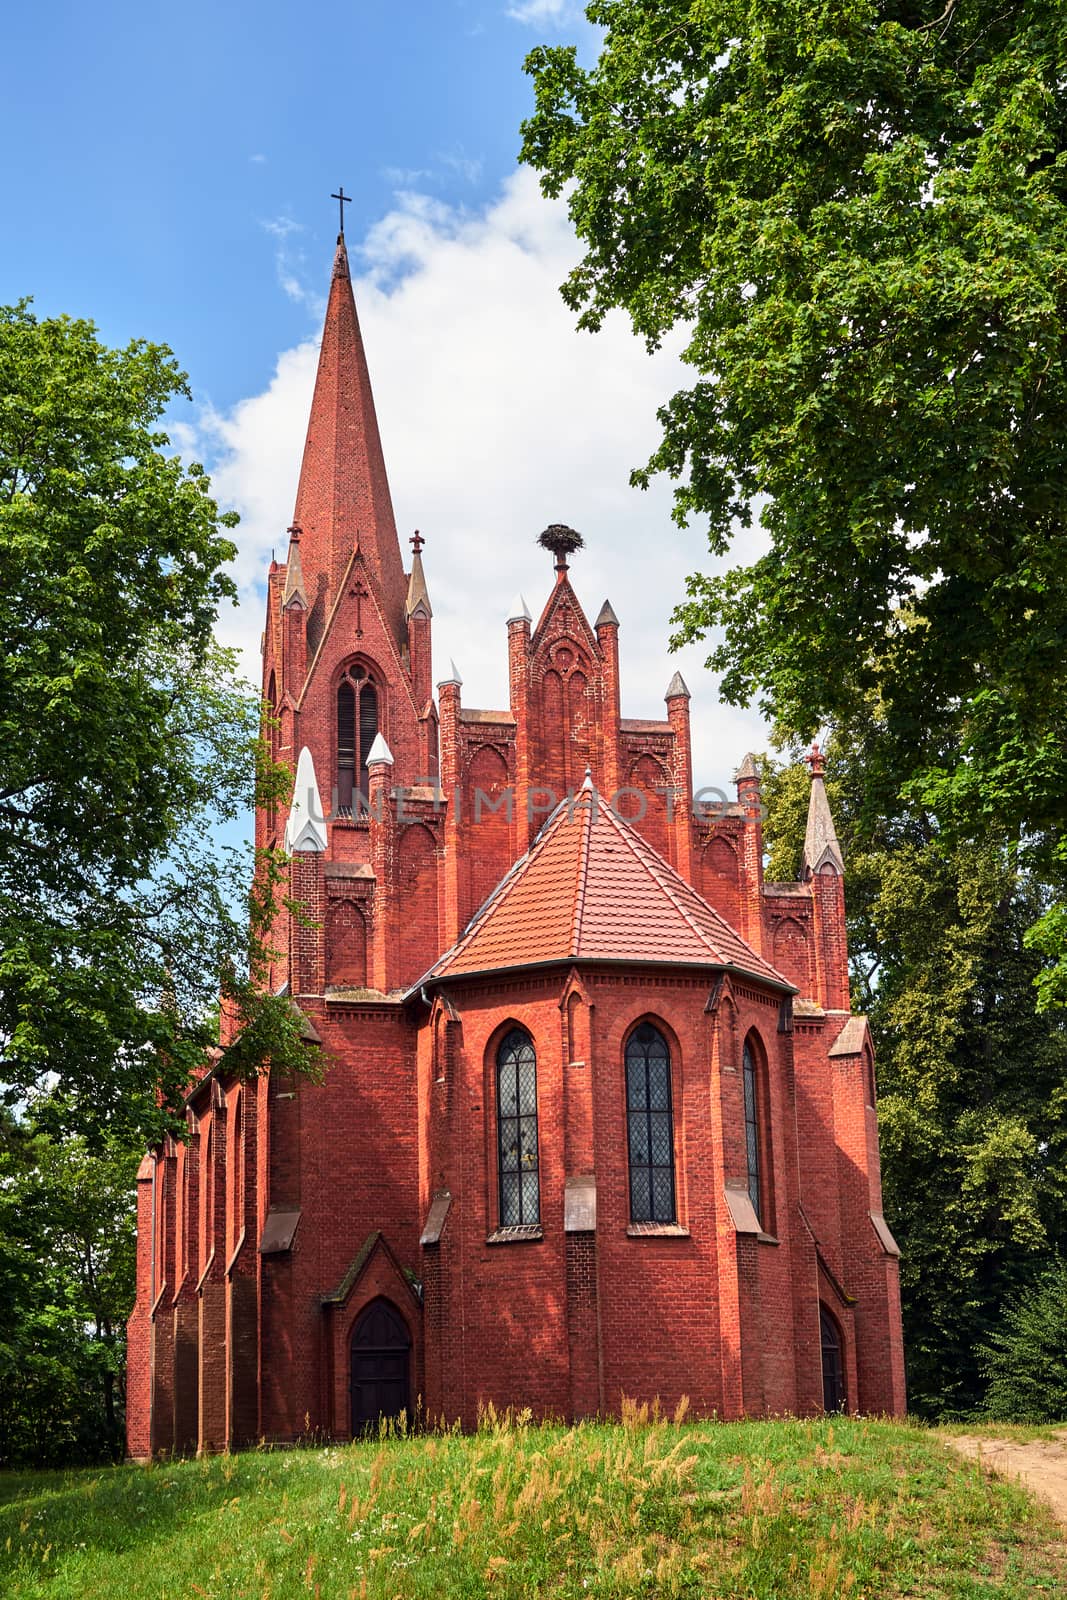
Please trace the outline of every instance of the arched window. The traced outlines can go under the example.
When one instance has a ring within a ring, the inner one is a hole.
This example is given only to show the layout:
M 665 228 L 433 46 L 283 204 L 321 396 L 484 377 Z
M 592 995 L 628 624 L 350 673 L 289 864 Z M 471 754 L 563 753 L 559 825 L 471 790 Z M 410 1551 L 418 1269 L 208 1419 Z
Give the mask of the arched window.
M 751 1040 L 746 1038 L 743 1050 L 743 1081 L 746 1146 L 747 1190 L 755 1213 L 759 1219 L 762 1211 L 761 1196 L 761 1161 L 760 1090 L 757 1063 Z
M 502 1040 L 497 1053 L 497 1087 L 500 1223 L 502 1227 L 539 1224 L 539 1178 L 535 1051 L 529 1036 L 519 1029 L 512 1029 Z
M 866 1104 L 870 1107 L 875 1107 L 877 1102 L 876 1095 L 876 1087 L 873 1056 L 869 1048 L 866 1048 L 862 1059 Z
M 652 1024 L 642 1023 L 632 1032 L 626 1046 L 627 1113 L 630 1178 L 631 1221 L 671 1223 L 676 1221 L 670 1055 L 666 1040 Z
M 278 701 L 276 675 L 272 668 L 268 681 L 265 711 L 266 726 L 265 731 L 265 741 L 271 762 L 278 762 L 280 750 L 280 729 L 278 725 Z M 276 800 L 271 787 L 271 794 L 266 807 L 268 829 L 273 830 L 276 825 Z
M 267 703 L 265 709 L 265 713 L 268 720 L 267 735 L 267 741 L 271 758 L 277 760 L 279 755 L 280 737 L 280 732 L 277 721 L 278 717 L 278 700 L 276 675 L 273 668 L 269 676 L 267 691 Z
M 838 1325 L 826 1308 L 820 1304 L 820 1323 L 824 1408 L 829 1415 L 847 1409 L 847 1399 L 845 1387 L 842 1342 Z
M 379 712 L 378 689 L 372 676 L 361 663 L 352 663 L 346 670 L 337 692 L 337 804 L 339 810 L 346 812 L 360 806 L 358 796 L 366 798 L 368 790 L 367 757 L 379 728 Z

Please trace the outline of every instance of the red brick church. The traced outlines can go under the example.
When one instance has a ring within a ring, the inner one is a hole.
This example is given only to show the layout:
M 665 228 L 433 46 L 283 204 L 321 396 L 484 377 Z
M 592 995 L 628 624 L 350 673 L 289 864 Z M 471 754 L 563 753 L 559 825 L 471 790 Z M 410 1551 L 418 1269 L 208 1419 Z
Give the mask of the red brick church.
M 343 237 L 338 245 L 287 561 L 269 568 L 262 690 L 275 718 L 274 751 L 296 770 L 292 804 L 258 813 L 256 843 L 285 845 L 301 919 L 281 918 L 271 984 L 291 997 L 327 1067 L 320 1085 L 267 1073 L 243 1084 L 211 1070 L 187 1098 L 187 1134 L 146 1156 L 138 1178 L 139 1288 L 129 1327 L 128 1438 L 132 1457 L 320 1435 L 343 1439 L 398 1412 L 472 1425 L 487 1403 L 568 1418 L 617 1413 L 624 1395 L 723 1418 L 846 1409 L 900 1414 L 905 1407 L 896 1246 L 882 1215 L 872 1049 L 865 1018 L 850 1014 L 841 854 L 815 752 L 807 836 L 796 882 L 764 882 L 759 773 L 749 757 L 738 771 L 736 804 L 693 802 L 689 690 L 675 673 L 662 721 L 624 717 L 619 692 L 620 622 L 607 601 L 590 624 L 567 563 L 581 540 L 563 526 L 545 530 L 555 575 L 536 624 L 520 596 L 505 619 L 511 703 L 496 710 L 467 706 L 454 668 L 433 694 L 430 600 L 418 534 L 404 571 Z

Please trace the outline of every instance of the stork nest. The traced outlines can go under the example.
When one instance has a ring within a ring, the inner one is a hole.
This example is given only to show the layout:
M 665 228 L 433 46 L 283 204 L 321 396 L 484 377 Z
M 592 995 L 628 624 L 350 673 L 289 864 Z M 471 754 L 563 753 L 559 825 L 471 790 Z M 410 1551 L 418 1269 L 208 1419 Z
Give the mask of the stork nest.
M 559 556 L 566 556 L 584 547 L 584 540 L 581 534 L 566 525 L 554 524 L 546 528 L 539 536 L 537 542 L 544 548 Z

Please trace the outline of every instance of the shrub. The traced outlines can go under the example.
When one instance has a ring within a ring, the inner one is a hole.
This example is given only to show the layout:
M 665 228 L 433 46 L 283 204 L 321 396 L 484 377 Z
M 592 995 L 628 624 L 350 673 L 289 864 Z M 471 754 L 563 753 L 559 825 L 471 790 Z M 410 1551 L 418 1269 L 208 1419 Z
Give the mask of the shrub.
M 1001 1328 L 994 1332 L 981 1352 L 984 1376 L 990 1381 L 982 1408 L 986 1416 L 1002 1421 L 1043 1422 L 1067 1420 L 1067 1261 L 1061 1260 L 1008 1308 Z

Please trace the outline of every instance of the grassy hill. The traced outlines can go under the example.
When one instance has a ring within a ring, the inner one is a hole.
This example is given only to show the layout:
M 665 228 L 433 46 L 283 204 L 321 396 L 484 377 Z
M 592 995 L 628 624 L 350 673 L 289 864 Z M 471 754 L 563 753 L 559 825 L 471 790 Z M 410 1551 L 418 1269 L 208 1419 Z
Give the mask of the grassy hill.
M 537 1428 L 511 1423 L 488 1426 L 473 1437 L 445 1434 L 98 1471 L 0 1475 L 0 1593 L 12 1600 L 98 1600 L 174 1600 L 321 1596 L 321 1600 L 465 1597 L 701 1596 L 703 1600 L 853 1600 L 869 1596 L 949 1600 L 1062 1593 L 1067 1579 L 1065 1548 L 1049 1515 L 1014 1487 L 989 1481 L 948 1452 L 933 1433 L 906 1426 L 861 1420 L 693 1425 L 635 1419 L 624 1425 Z

